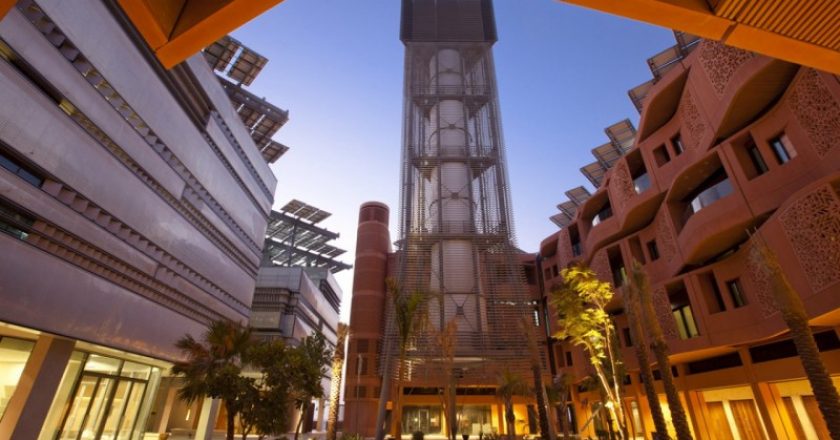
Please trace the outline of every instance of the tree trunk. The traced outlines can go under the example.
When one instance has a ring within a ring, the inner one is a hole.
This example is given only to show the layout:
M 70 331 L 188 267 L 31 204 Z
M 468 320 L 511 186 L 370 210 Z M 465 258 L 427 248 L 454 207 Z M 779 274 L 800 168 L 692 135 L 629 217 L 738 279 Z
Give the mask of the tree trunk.
M 515 416 L 512 403 L 510 399 L 505 399 L 505 417 L 507 422 L 508 428 L 508 440 L 516 440 Z
M 789 283 L 781 268 L 775 255 L 759 236 L 753 236 L 753 245 L 750 251 L 750 258 L 770 280 L 775 301 L 784 321 L 789 328 L 796 349 L 831 437 L 834 440 L 840 440 L 840 399 L 820 355 L 810 327 L 808 323 L 808 316 L 800 296 Z
M 684 409 L 675 386 L 670 362 L 668 358 L 668 347 L 660 324 L 655 314 L 652 295 L 647 277 L 638 262 L 634 262 L 632 270 L 635 283 L 639 292 L 643 318 L 651 338 L 651 347 L 656 357 L 671 415 L 672 422 L 674 426 L 678 440 L 692 440 L 692 436 Z
M 532 367 L 532 372 L 534 376 L 534 380 L 537 408 L 538 406 L 538 412 L 541 436 L 543 440 L 552 440 L 551 431 L 549 425 L 549 420 L 546 408 L 545 389 L 542 380 L 541 369 L 539 364 L 534 364 Z
M 302 423 L 304 418 L 305 417 L 308 410 L 308 403 L 303 403 L 301 406 L 300 412 L 300 416 L 295 431 L 294 440 L 298 440 L 299 435 L 302 427 Z
M 235 422 L 235 418 L 236 414 L 231 410 L 230 405 L 226 405 L 227 418 L 226 435 L 226 440 L 234 440 Z
M 339 408 L 343 366 L 345 358 L 345 342 L 348 330 L 346 324 L 339 323 L 338 328 L 337 342 L 332 365 L 332 378 L 330 394 L 330 407 L 328 417 L 326 440 L 336 440 L 338 415 Z
M 654 385 L 652 372 L 644 335 L 639 318 L 638 296 L 636 291 L 635 293 L 636 286 L 631 285 L 631 287 L 625 290 L 625 311 L 626 311 L 635 353 L 640 366 L 640 374 L 650 409 L 656 432 L 655 440 L 665 440 L 669 438 L 667 431 L 667 426 Z

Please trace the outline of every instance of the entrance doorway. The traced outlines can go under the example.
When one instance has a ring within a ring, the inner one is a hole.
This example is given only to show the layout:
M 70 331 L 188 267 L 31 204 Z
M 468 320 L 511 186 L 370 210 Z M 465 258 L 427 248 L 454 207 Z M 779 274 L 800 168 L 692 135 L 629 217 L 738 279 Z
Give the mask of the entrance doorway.
M 61 440 L 117 440 L 130 439 L 135 430 L 151 373 L 152 367 L 127 361 L 91 354 L 86 360 L 84 370 L 77 380 L 66 409 L 57 438 Z

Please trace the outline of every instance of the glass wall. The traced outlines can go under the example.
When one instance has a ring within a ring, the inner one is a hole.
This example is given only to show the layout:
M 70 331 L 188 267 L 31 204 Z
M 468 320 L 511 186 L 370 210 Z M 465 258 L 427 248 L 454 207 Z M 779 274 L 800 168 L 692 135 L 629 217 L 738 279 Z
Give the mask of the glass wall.
M 1 419 L 23 372 L 26 363 L 34 346 L 34 342 L 8 337 L 0 337 L 0 419 Z
M 405 406 L 403 409 L 402 423 L 403 421 L 402 433 L 411 433 L 420 431 L 426 434 L 436 434 L 441 433 L 442 423 L 442 415 L 440 406 Z
M 149 403 L 159 381 L 160 372 L 158 368 L 125 360 L 94 354 L 74 352 L 39 440 L 128 440 L 141 438 L 142 429 L 150 407 Z

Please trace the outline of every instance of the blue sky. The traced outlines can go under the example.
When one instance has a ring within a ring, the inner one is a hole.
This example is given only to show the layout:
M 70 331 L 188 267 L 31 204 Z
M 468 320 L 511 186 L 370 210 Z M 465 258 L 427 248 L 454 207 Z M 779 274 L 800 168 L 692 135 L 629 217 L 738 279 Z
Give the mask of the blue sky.
M 392 209 L 391 225 L 396 225 L 401 139 L 403 47 L 398 37 L 399 0 L 287 0 L 233 33 L 235 37 L 270 60 L 249 90 L 290 112 L 290 120 L 274 138 L 292 149 L 272 167 L 278 178 L 275 208 L 295 197 L 334 214 L 321 225 L 342 234 L 335 245 L 348 250 L 343 260 L 352 264 L 358 208 L 365 200 L 385 201 Z M 495 0 L 499 40 L 494 50 L 518 246 L 535 253 L 541 240 L 558 229 L 547 218 L 557 212 L 556 204 L 564 200 L 563 191 L 588 182 L 578 169 L 593 160 L 590 149 L 607 141 L 604 128 L 627 117 L 636 124 L 639 117 L 627 96 L 627 90 L 651 78 L 645 59 L 674 44 L 672 31 L 550 0 Z M 337 277 L 346 295 L 341 317 L 348 317 L 352 272 L 344 271 Z

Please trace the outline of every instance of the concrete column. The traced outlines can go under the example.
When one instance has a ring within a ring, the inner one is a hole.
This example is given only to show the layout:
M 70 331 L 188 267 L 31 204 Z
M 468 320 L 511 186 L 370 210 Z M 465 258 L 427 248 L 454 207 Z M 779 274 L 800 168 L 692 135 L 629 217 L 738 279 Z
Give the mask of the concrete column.
M 219 413 L 220 403 L 220 399 L 215 399 L 205 398 L 202 403 L 195 434 L 195 440 L 211 440 L 214 431 L 215 423 Z
M 18 385 L 11 397 L 4 415 L 0 424 L 0 440 L 33 440 L 37 439 L 59 386 L 64 372 L 74 349 L 75 341 L 63 339 L 46 335 L 41 335 L 36 343 L 26 363 Z
M 177 390 L 176 382 L 174 380 L 169 382 L 169 387 L 162 412 L 157 431 L 160 434 L 166 433 L 171 412 L 175 401 Z
M 677 385 L 683 396 L 684 408 L 694 433 L 695 438 L 701 436 L 700 432 L 705 428 L 702 420 L 702 412 L 698 407 L 698 403 L 695 397 L 696 393 L 692 392 L 689 388 L 687 377 L 688 375 L 685 364 L 676 364 L 675 367 L 677 371 Z
M 16 0 L 0 0 L 0 20 L 4 19 L 3 18 L 14 5 L 16 2 Z
M 750 386 L 756 403 L 758 407 L 765 429 L 770 440 L 785 439 L 789 439 L 780 415 L 780 409 L 773 397 L 766 382 L 758 382 L 755 376 L 751 359 L 748 348 L 742 346 L 738 351 L 750 382 Z

